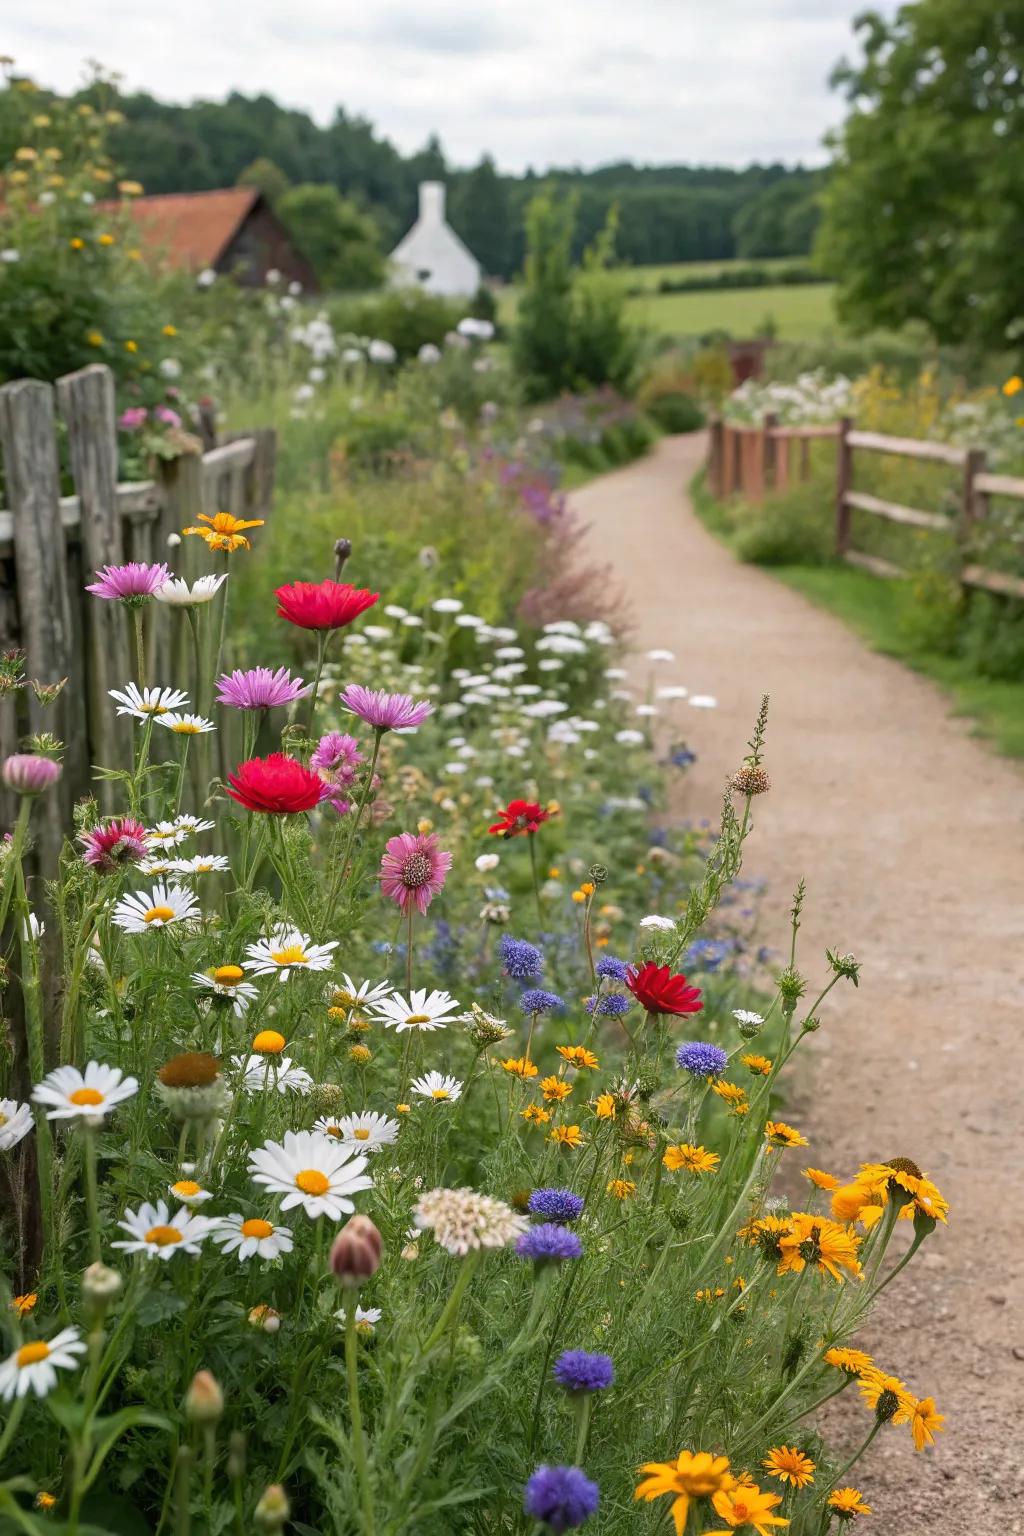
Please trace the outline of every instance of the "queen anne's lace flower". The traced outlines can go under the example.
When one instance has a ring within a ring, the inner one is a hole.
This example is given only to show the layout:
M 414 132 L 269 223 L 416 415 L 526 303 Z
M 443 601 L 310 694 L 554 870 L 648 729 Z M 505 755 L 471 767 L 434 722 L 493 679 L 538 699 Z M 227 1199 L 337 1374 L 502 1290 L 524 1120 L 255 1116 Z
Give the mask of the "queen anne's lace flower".
M 439 1188 L 430 1192 L 420 1200 L 414 1211 L 414 1222 L 417 1228 L 432 1230 L 437 1241 L 452 1255 L 461 1257 L 472 1251 L 488 1248 L 492 1249 L 505 1247 L 528 1228 L 528 1220 L 501 1201 L 468 1188 L 452 1189 Z

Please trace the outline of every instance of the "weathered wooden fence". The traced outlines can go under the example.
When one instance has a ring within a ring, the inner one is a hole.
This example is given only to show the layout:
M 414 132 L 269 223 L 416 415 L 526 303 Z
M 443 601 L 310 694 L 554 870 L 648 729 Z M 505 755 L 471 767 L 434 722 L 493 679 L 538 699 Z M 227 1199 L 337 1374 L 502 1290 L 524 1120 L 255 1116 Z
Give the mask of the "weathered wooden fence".
M 96 600 L 83 590 L 96 569 L 129 560 L 164 561 L 190 579 L 211 566 L 201 539 L 187 539 L 173 549 L 173 538 L 200 515 L 228 510 L 237 516 L 265 517 L 273 495 L 276 437 L 272 428 L 237 434 L 203 454 L 187 454 L 159 464 L 154 480 L 118 484 L 118 448 L 113 375 L 107 367 L 94 365 L 49 384 L 27 379 L 0 386 L 0 446 L 6 489 L 6 510 L 0 510 L 0 650 L 22 648 L 28 677 L 47 683 L 69 679 L 56 702 L 44 708 L 27 687 L 0 700 L 0 758 L 15 750 L 25 734 L 48 730 L 66 745 L 60 793 L 45 797 L 35 821 L 42 867 L 52 869 L 76 799 L 91 791 L 107 803 L 109 786 L 91 782 L 91 763 L 128 767 L 131 747 L 129 722 L 117 719 L 107 691 L 135 677 L 121 604 Z M 172 611 L 155 602 L 146 608 L 151 683 L 171 684 Z M 61 496 L 60 431 L 66 437 L 67 463 L 75 494 Z M 10 825 L 14 807 L 0 798 L 0 825 Z
M 901 577 L 907 572 L 895 562 L 855 549 L 855 512 L 907 527 L 948 534 L 961 554 L 959 578 L 963 585 L 1024 599 L 1024 578 L 970 561 L 969 557 L 976 533 L 989 515 L 991 498 L 1001 497 L 1024 502 L 1024 479 L 990 473 L 986 471 L 984 451 L 935 441 L 901 438 L 856 429 L 848 417 L 833 424 L 784 429 L 769 415 L 759 424 L 729 424 L 716 417 L 710 426 L 707 474 L 710 488 L 717 497 L 737 495 L 758 503 L 768 491 L 784 492 L 795 479 L 806 480 L 810 474 L 809 442 L 818 437 L 835 439 L 835 523 L 837 552 L 846 562 L 887 578 Z M 945 465 L 960 472 L 956 508 L 953 514 L 904 505 L 855 488 L 855 454 L 868 452 Z M 792 449 L 800 444 L 799 464 L 794 472 Z

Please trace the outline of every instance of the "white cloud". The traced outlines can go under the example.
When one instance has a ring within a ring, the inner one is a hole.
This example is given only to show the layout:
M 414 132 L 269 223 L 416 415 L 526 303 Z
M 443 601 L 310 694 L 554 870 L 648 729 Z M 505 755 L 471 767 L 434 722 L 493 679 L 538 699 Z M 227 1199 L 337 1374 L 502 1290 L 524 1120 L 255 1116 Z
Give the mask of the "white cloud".
M 90 5 L 69 7 L 66 0 L 37 0 L 5 23 L 3 47 L 38 82 L 67 90 L 77 84 L 90 57 L 121 73 L 128 88 L 145 89 L 166 100 L 223 97 L 229 90 L 269 94 L 326 122 L 340 103 L 349 114 L 363 114 L 406 152 L 419 148 L 435 130 L 455 163 L 473 163 L 488 149 L 507 170 L 563 164 L 594 165 L 611 160 L 743 164 L 752 159 L 822 161 L 821 135 L 842 117 L 842 103 L 826 84 L 837 59 L 855 50 L 852 23 L 864 0 L 490 0 L 304 0 L 283 8 L 278 0 L 178 0 L 174 7 L 127 6 L 123 0 L 90 0 Z

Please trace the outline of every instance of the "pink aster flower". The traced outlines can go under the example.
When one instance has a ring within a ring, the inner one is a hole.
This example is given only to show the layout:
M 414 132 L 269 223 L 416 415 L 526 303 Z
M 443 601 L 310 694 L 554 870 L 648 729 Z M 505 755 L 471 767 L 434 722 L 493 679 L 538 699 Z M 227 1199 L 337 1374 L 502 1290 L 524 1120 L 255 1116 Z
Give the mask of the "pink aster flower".
M 148 416 L 147 408 L 143 406 L 134 406 L 125 409 L 118 419 L 118 427 L 125 431 L 136 431 L 144 425 Z
M 439 850 L 437 834 L 401 833 L 388 840 L 379 871 L 382 894 L 396 903 L 405 914 L 413 902 L 421 914 L 425 913 L 434 897 L 442 890 L 453 861 L 451 853 Z
M 146 829 L 142 823 L 130 817 L 122 817 L 95 827 L 81 834 L 79 839 L 83 845 L 83 860 L 102 874 L 113 873 L 125 866 L 139 863 L 151 854 L 146 842 Z
M 147 598 L 170 580 L 170 574 L 166 564 L 149 564 L 130 562 L 116 566 L 105 566 L 96 573 L 97 581 L 86 586 L 85 590 L 106 600 L 138 601 Z
M 287 668 L 281 667 L 274 673 L 264 666 L 244 670 L 236 670 L 219 678 L 217 684 L 217 702 L 239 709 L 266 709 L 291 703 L 308 694 L 308 686 L 300 678 L 292 678 Z
M 339 815 L 345 815 L 352 809 L 352 802 L 345 789 L 338 785 L 326 781 L 322 784 L 320 803 L 321 807 L 329 807 Z
M 171 408 L 161 404 L 156 407 L 154 411 L 155 418 L 163 424 L 170 427 L 177 428 L 181 426 L 181 416 Z
M 322 736 L 310 759 L 310 764 L 329 785 L 350 786 L 357 778 L 357 765 L 365 759 L 356 740 L 352 735 L 331 732 Z
M 434 710 L 430 702 L 413 700 L 410 695 L 370 689 L 358 684 L 348 684 L 339 697 L 342 707 L 379 731 L 413 729 L 422 723 Z

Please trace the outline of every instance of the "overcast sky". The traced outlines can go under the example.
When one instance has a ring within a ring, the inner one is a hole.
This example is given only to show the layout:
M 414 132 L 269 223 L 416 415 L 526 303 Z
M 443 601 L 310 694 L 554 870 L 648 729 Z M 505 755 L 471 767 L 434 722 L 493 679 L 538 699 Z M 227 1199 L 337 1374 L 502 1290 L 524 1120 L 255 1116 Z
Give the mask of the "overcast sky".
M 0 49 L 40 83 L 67 90 L 78 82 L 90 57 L 121 73 L 126 85 L 175 101 L 263 91 L 326 122 L 337 104 L 366 116 L 405 152 L 419 148 L 434 130 L 456 164 L 473 163 L 488 149 L 508 171 L 577 163 L 588 167 L 613 160 L 742 164 L 752 159 L 821 162 L 821 135 L 842 116 L 842 103 L 826 84 L 834 63 L 853 47 L 852 20 L 867 0 L 354 0 L 181 0 L 170 6 L 115 0 L 32 0 L 9 8 L 0 33 Z M 878 9 L 891 13 L 896 0 L 875 0 Z

